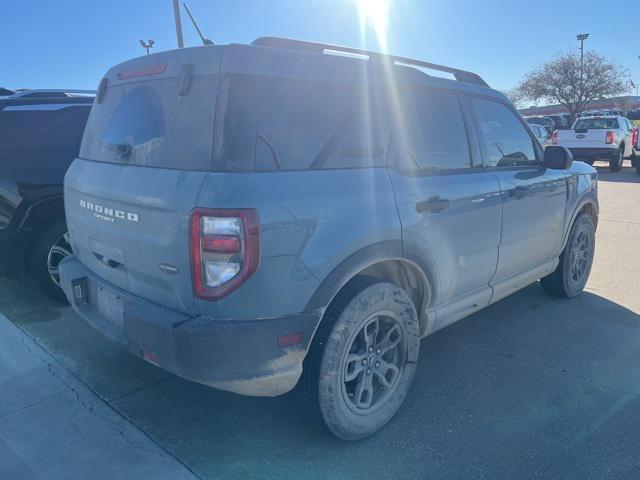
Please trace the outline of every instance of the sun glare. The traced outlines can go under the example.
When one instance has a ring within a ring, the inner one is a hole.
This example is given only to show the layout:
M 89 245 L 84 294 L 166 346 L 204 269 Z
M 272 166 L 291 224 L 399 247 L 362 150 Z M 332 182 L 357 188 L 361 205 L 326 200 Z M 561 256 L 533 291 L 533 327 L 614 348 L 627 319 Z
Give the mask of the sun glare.
M 376 36 L 378 43 L 383 50 L 387 50 L 387 33 L 388 19 L 390 4 L 392 0 L 355 0 L 357 5 L 360 21 L 360 27 L 363 35 L 368 27 L 372 28 Z

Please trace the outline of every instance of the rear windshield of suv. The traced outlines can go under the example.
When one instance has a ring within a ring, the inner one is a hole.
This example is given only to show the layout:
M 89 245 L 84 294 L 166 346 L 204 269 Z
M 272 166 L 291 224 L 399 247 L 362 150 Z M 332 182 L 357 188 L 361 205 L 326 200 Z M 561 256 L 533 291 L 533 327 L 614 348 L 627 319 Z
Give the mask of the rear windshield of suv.
M 212 165 L 212 154 L 215 106 L 217 87 L 216 77 L 212 75 L 194 75 L 188 94 L 183 96 L 178 95 L 178 77 L 168 77 L 138 82 L 116 84 L 108 88 L 101 103 L 94 103 L 86 128 L 80 152 L 80 158 L 98 161 L 131 165 L 192 170 L 210 170 Z
M 619 124 L 616 118 L 591 118 L 589 119 L 581 119 L 576 122 L 574 129 L 619 129 Z

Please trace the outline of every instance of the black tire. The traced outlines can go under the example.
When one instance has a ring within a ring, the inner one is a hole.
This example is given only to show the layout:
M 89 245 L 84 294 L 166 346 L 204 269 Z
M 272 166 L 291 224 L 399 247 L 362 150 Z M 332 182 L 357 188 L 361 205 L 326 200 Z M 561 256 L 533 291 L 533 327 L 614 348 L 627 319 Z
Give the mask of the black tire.
M 617 156 L 610 159 L 609 165 L 611 173 L 612 172 L 618 172 L 622 169 L 624 158 L 624 147 L 621 147 L 618 152 Z
M 53 268 L 50 273 L 49 267 L 56 267 L 64 256 L 71 253 L 71 249 L 68 243 L 67 226 L 63 219 L 59 219 L 46 225 L 34 232 L 34 237 L 32 246 L 28 254 L 28 260 L 29 272 L 43 292 L 53 299 L 62 302 L 68 302 L 64 293 L 59 286 L 59 278 Z
M 541 285 L 546 292 L 554 296 L 568 298 L 572 298 L 581 294 L 588 280 L 593 261 L 595 250 L 595 223 L 589 214 L 581 214 L 576 219 L 571 229 L 567 243 L 560 257 L 558 265 L 553 273 L 541 279 Z M 588 250 L 584 251 L 582 242 L 586 239 Z
M 359 440 L 378 431 L 394 416 L 406 397 L 414 375 L 419 350 L 420 332 L 417 312 L 406 291 L 394 284 L 365 277 L 352 284 L 334 307 L 327 312 L 330 316 L 319 332 L 312 352 L 309 375 L 307 381 L 307 393 L 315 409 L 331 432 L 337 437 L 347 441 Z M 365 341 L 365 333 L 374 341 L 370 344 Z M 387 386 L 381 382 L 384 376 Z M 383 351 L 392 344 L 396 346 Z

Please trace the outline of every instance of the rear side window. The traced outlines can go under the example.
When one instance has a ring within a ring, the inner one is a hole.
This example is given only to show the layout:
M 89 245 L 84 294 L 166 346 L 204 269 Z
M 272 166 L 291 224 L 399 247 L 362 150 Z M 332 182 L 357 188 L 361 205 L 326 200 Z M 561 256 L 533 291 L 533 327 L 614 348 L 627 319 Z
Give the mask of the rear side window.
M 382 103 L 355 86 L 290 79 L 265 79 L 262 83 L 258 126 L 257 130 L 256 167 L 257 171 L 315 169 L 324 168 L 350 168 L 383 166 L 389 138 L 388 115 L 384 115 Z
M 221 121 L 216 124 L 215 157 L 214 164 L 217 171 L 273 171 L 346 168 L 359 168 L 384 166 L 390 138 L 390 121 L 386 104 L 373 86 L 366 87 L 295 79 L 271 78 L 245 78 L 238 76 L 225 80 L 218 116 Z
M 7 107 L 17 109 L 0 111 L 0 161 L 3 165 L 14 161 L 16 165 L 33 164 L 38 164 L 40 169 L 47 169 L 50 164 L 60 166 L 69 164 L 77 156 L 81 138 L 90 109 L 90 104 L 82 106 L 70 106 L 48 111 L 47 105 L 21 105 Z
M 393 147 L 397 165 L 401 170 L 408 171 L 428 172 L 438 170 L 471 168 L 471 160 L 465 128 L 459 101 L 456 95 L 447 93 L 414 91 L 402 99 L 393 130 Z
M 482 149 L 485 156 L 485 166 L 492 167 L 514 166 L 536 164 L 537 162 L 533 141 L 528 132 L 513 112 L 506 106 L 498 102 L 474 98 L 471 101 L 478 126 L 478 133 Z

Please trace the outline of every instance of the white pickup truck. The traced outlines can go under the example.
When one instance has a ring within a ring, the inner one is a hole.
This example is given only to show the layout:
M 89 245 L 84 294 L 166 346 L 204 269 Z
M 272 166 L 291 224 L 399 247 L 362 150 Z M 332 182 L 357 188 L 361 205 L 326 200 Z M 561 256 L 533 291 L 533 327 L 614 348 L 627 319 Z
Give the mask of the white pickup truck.
M 613 173 L 621 170 L 624 158 L 632 156 L 633 152 L 633 126 L 630 120 L 621 116 L 596 116 L 592 117 L 582 117 L 576 120 L 570 130 L 557 130 L 556 144 L 570 148 L 575 160 L 580 160 L 592 165 L 595 160 L 604 160 L 609 162 L 610 169 Z
M 631 157 L 632 166 L 636 169 L 636 174 L 640 176 L 640 127 L 635 127 L 633 131 L 632 141 L 633 147 L 633 151 Z

